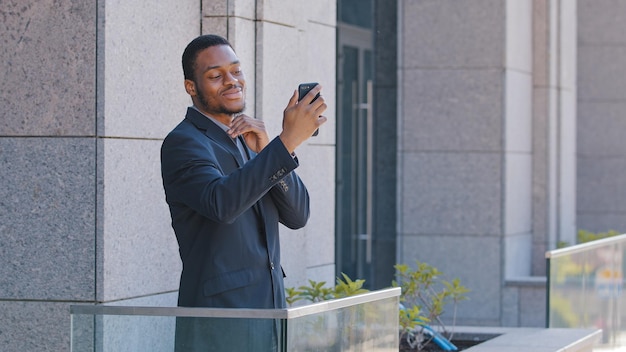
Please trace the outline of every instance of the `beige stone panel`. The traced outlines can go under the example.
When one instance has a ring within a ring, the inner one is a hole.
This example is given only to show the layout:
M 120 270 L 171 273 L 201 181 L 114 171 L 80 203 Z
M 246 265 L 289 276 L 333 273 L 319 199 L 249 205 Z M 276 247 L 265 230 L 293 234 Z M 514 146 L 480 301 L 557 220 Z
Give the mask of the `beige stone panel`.
M 228 38 L 228 31 L 229 17 L 202 17 L 202 34 L 212 34 L 219 35 L 223 37 Z
M 180 120 L 190 102 L 189 98 L 184 89 L 181 59 L 182 53 L 187 43 L 200 33 L 200 20 L 198 4 L 189 2 L 162 2 L 136 1 L 131 3 L 110 3 L 105 8 L 104 63 L 103 67 L 104 87 L 102 104 L 104 104 L 103 129 L 98 132 L 104 136 L 134 138 L 163 138 Z M 164 13 L 169 14 L 167 21 L 162 18 Z
M 532 192 L 532 167 L 532 160 L 530 154 L 516 153 L 506 153 L 504 157 L 505 177 L 504 181 L 505 185 L 504 205 L 504 235 L 517 234 L 530 232 L 531 228 Z
M 498 151 L 502 149 L 504 103 L 504 95 L 502 71 L 493 69 L 487 70 L 459 69 L 433 70 L 425 69 L 421 70 L 406 70 L 402 72 L 403 85 L 399 90 L 400 98 L 399 117 L 402 126 L 398 132 L 403 137 L 399 149 L 409 151 L 435 151 L 439 150 L 452 151 L 470 150 L 475 151 Z
M 532 62 L 533 84 L 537 86 L 547 86 L 549 83 L 548 77 L 549 72 L 550 44 L 550 16 L 549 5 L 550 1 L 540 0 L 533 0 L 532 9 Z
M 257 93 L 256 110 L 257 116 L 263 119 L 270 136 L 277 136 L 282 129 L 282 119 L 284 110 L 302 78 L 303 62 L 304 58 L 303 51 L 305 44 L 301 39 L 301 33 L 296 29 L 271 23 L 263 22 L 258 25 L 257 32 L 256 87 Z
M 308 12 L 302 10 L 307 9 L 308 2 L 306 3 L 299 1 L 286 1 L 277 2 L 279 1 L 257 0 L 256 16 L 259 21 L 269 22 L 285 26 L 299 28 L 307 21 Z
M 504 193 L 502 157 L 500 153 L 470 152 L 443 152 L 406 153 L 401 156 L 402 169 L 398 172 L 400 193 L 399 214 L 400 226 L 398 230 L 402 233 L 429 234 L 459 234 L 479 236 L 490 235 L 501 235 L 504 224 L 502 209 Z
M 510 69 L 514 69 L 524 72 L 531 72 L 532 66 L 532 14 L 533 0 L 506 0 L 506 44 L 505 48 L 506 52 L 506 61 L 505 66 Z
M 579 29 L 578 34 L 581 45 L 597 44 L 610 45 L 622 45 L 626 44 L 626 26 L 624 26 L 624 20 L 626 17 L 626 2 L 619 0 L 579 0 L 573 2 L 577 5 L 578 23 Z
M 531 152 L 532 148 L 532 78 L 529 73 L 526 73 L 515 70 L 505 70 L 505 96 L 504 147 L 506 152 L 516 152 L 527 153 Z
M 505 39 L 506 31 L 505 10 L 505 2 L 500 0 L 466 0 L 462 1 L 450 0 L 424 1 L 405 0 L 400 3 L 401 18 L 398 29 L 400 42 L 401 58 L 403 67 L 442 68 L 458 67 L 467 68 L 486 68 L 501 67 L 505 61 Z
M 508 278 L 525 277 L 531 274 L 532 235 L 529 233 L 523 233 L 521 234 L 511 235 L 504 237 L 505 259 L 505 277 Z
M 335 159 L 335 146 L 313 146 L 309 145 L 299 152 L 300 167 L 297 169 L 306 185 L 310 196 L 311 213 L 309 221 L 305 229 L 309 267 L 334 263 L 335 251 L 335 223 L 334 219 L 335 211 L 335 162 L 329 162 Z
M 575 91 L 577 83 L 578 71 L 577 61 L 578 55 L 577 51 L 578 47 L 578 18 L 577 5 L 578 1 L 559 1 L 560 5 L 558 15 L 557 13 L 559 26 L 558 31 L 559 35 L 558 42 L 560 45 L 558 49 L 560 61 L 558 62 L 559 86 L 571 91 Z
M 458 278 L 462 284 L 471 290 L 468 294 L 469 300 L 463 301 L 458 305 L 457 318 L 461 324 L 474 325 L 486 325 L 500 319 L 502 309 L 500 300 L 503 274 L 502 261 L 502 239 L 498 236 L 473 236 L 432 234 L 428 233 L 422 234 L 404 233 L 400 245 L 398 262 L 406 264 L 414 267 L 416 260 L 426 263 L 435 267 L 443 273 L 441 277 L 449 280 Z M 444 316 L 449 320 L 451 311 L 447 310 Z
M 102 258 L 102 277 L 98 278 L 101 282 L 103 288 L 99 295 L 101 300 L 108 301 L 140 296 L 177 289 L 181 268 L 177 242 L 171 226 L 171 219 L 165 199 L 160 171 L 159 153 L 161 142 L 149 140 L 108 139 L 103 142 L 104 164 L 104 201 L 102 239 L 97 255 Z
M 202 8 L 203 16 L 212 17 L 229 17 L 233 16 L 248 19 L 254 19 L 256 14 L 256 9 L 260 0 L 222 0 L 218 1 L 212 0 L 202 0 Z

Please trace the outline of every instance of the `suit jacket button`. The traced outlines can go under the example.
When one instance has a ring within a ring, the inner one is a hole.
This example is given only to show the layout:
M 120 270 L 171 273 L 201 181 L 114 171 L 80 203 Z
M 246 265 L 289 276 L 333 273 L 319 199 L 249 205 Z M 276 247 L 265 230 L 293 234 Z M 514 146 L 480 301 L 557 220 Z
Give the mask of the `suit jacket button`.
M 274 270 L 275 268 L 274 263 L 272 262 L 270 262 L 270 266 L 271 270 Z

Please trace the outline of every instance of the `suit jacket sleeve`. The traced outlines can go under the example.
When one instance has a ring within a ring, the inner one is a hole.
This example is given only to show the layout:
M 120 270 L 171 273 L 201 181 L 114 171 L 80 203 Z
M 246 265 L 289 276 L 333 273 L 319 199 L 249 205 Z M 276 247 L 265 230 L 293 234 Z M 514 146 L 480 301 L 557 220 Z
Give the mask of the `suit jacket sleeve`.
M 206 135 L 190 124 L 185 128 L 175 129 L 164 141 L 161 155 L 164 186 L 169 204 L 185 206 L 213 221 L 231 223 L 241 214 L 252 206 L 270 190 L 279 212 L 281 221 L 288 227 L 295 228 L 304 226 L 309 216 L 309 199 L 305 186 L 293 171 L 298 165 L 288 152 L 279 138 L 275 138 L 259 154 L 243 165 L 239 164 L 234 154 L 224 142 Z
M 289 228 L 294 229 L 303 227 L 308 219 L 309 215 L 309 196 L 306 187 L 294 170 L 276 184 L 270 192 L 275 204 L 279 210 L 279 214 L 280 222 Z

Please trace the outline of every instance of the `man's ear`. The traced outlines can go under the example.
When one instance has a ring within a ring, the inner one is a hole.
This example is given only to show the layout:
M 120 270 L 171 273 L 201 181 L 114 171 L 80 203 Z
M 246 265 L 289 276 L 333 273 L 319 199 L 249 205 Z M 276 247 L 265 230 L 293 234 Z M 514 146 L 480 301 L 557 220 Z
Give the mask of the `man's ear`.
M 193 97 L 197 95 L 195 82 L 192 80 L 186 79 L 184 82 L 186 92 L 191 96 Z

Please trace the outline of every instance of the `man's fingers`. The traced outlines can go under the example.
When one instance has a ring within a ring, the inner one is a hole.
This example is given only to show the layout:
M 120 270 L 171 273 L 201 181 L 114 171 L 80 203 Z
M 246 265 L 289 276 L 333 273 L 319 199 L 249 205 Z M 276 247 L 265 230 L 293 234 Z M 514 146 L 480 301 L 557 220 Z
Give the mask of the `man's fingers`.
M 301 99 L 300 103 L 309 105 L 314 103 L 313 101 L 314 99 L 316 103 L 317 101 L 316 97 L 318 93 L 319 95 L 320 93 L 322 88 L 319 84 L 314 87 Z M 319 98 L 317 99 L 321 98 L 321 94 Z
M 243 114 L 238 116 L 234 119 L 228 132 L 231 137 L 236 137 L 242 134 L 249 132 L 264 132 L 265 130 L 262 121 L 253 118 Z
M 297 104 L 298 100 L 298 94 L 297 90 L 294 90 L 294 92 L 291 97 L 290 99 L 287 107 L 295 106 Z
M 312 106 L 315 110 L 315 113 L 319 115 L 321 115 L 327 108 L 327 104 L 326 104 L 324 99 L 320 95 L 320 98 L 314 102 L 313 101 Z

